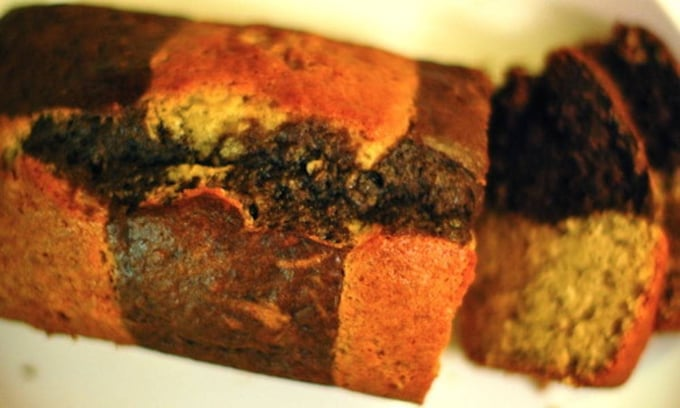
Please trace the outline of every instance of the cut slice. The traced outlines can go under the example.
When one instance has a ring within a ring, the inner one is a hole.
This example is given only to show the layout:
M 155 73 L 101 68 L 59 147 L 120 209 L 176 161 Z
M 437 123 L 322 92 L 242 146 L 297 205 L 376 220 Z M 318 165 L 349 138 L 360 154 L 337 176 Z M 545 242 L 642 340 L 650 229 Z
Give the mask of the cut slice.
M 491 165 L 488 181 L 486 213 L 477 227 L 479 261 L 476 280 L 465 300 L 460 316 L 462 344 L 471 358 L 483 364 L 578 385 L 609 386 L 621 384 L 629 377 L 652 331 L 667 268 L 668 251 L 666 234 L 655 222 L 654 186 L 643 141 L 615 81 L 597 62 L 577 48 L 557 50 L 549 56 L 545 69 L 540 75 L 533 77 L 520 70 L 510 72 L 506 83 L 495 95 L 489 137 Z
M 665 290 L 660 305 L 656 328 L 663 330 L 680 330 L 680 114 L 680 64 L 663 42 L 652 33 L 642 28 L 621 25 L 616 27 L 609 41 L 591 43 L 584 47 L 585 51 L 594 58 L 609 72 L 621 91 L 644 140 L 650 163 L 658 180 L 662 204 L 661 219 L 669 237 L 670 249 L 670 268 Z

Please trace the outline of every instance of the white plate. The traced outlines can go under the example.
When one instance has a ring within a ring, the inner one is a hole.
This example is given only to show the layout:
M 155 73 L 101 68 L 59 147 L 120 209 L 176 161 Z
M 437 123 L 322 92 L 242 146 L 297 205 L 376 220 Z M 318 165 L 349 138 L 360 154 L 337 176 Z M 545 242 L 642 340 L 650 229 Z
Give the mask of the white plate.
M 304 1 L 193 0 L 181 3 L 158 0 L 110 0 L 95 3 L 173 13 L 199 18 L 241 23 L 256 22 L 312 31 L 332 37 L 389 49 L 409 56 L 484 67 L 497 81 L 509 64 L 522 63 L 534 67 L 539 66 L 546 51 L 553 47 L 604 33 L 615 18 L 643 23 L 656 31 L 680 54 L 680 37 L 677 30 L 678 2 L 662 0 L 658 3 L 632 0 L 618 1 L 573 0 L 567 1 L 434 0 L 390 1 L 350 0 Z M 118 347 L 106 342 L 57 336 L 48 337 L 38 331 L 18 323 L 0 320 L 0 408 L 65 407 L 338 407 L 410 407 L 406 403 L 373 397 L 335 388 L 268 377 L 166 355 L 134 347 Z M 647 348 L 633 376 L 624 386 L 613 389 L 576 389 L 557 384 L 540 388 L 526 378 L 475 366 L 465 359 L 456 345 L 452 344 L 442 357 L 442 370 L 425 402 L 425 407 L 490 407 L 505 406 L 532 407 L 680 407 L 680 338 L 679 334 L 656 335 Z M 0 0 L 0 14 L 13 6 L 37 1 Z

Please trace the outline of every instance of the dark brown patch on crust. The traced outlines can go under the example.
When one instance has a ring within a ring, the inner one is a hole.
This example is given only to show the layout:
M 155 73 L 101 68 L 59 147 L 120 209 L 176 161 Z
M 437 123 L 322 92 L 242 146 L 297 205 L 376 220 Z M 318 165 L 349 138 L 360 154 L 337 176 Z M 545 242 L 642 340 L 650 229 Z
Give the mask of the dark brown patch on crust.
M 645 141 L 648 157 L 653 167 L 668 171 L 680 166 L 680 101 L 680 68 L 667 47 L 652 33 L 639 27 L 621 26 L 616 27 L 610 40 L 605 43 L 593 43 L 584 47 L 584 51 L 594 56 L 614 78 L 629 104 L 631 111 Z
M 11 116 L 32 113 L 48 107 L 65 107 L 93 109 L 101 108 L 115 103 L 125 105 L 136 101 L 148 87 L 151 78 L 150 59 L 158 47 L 177 30 L 182 20 L 173 18 L 125 12 L 101 8 L 73 6 L 37 6 L 17 9 L 9 12 L 0 21 L 0 112 Z
M 65 121 L 57 121 L 49 116 L 40 117 L 33 125 L 30 136 L 23 142 L 23 151 L 47 163 L 54 164 L 58 175 L 68 179 L 75 185 L 83 187 L 107 201 L 115 204 L 134 207 L 143 200 L 147 192 L 165 182 L 165 169 L 169 166 L 181 163 L 193 163 L 194 156 L 187 146 L 164 137 L 159 140 L 152 140 L 143 126 L 144 111 L 129 109 L 116 118 L 104 115 L 90 114 L 76 115 Z
M 656 325 L 656 329 L 662 331 L 673 331 L 680 330 L 680 301 L 677 300 L 680 299 L 680 269 L 671 269 L 668 273 L 667 279 L 663 293 L 662 293 Z
M 369 172 L 361 172 L 359 180 L 368 179 L 365 184 L 372 184 L 376 187 L 377 195 L 376 205 L 361 214 L 361 219 L 374 221 L 389 226 L 388 231 L 406 230 L 423 231 L 439 236 L 443 236 L 457 242 L 466 243 L 471 239 L 471 224 L 481 205 L 483 194 L 483 187 L 477 182 L 473 173 L 443 154 L 410 139 L 405 139 L 399 143 Z M 352 194 L 360 189 L 350 188 L 347 193 Z M 371 190 L 367 187 L 363 187 L 363 193 Z
M 569 52 L 560 52 L 552 55 L 545 72 L 539 78 L 533 78 L 520 71 L 512 71 L 504 87 L 493 98 L 494 109 L 490 124 L 490 147 L 491 165 L 487 195 L 489 206 L 521 212 L 530 218 L 542 221 L 555 221 L 572 215 L 584 215 L 598 210 L 613 209 L 651 216 L 649 177 L 645 164 L 639 162 L 641 145 L 634 131 L 614 104 L 613 97 L 584 63 Z
M 55 166 L 58 173 L 115 205 L 133 208 L 154 188 L 168 184 L 177 191 L 194 186 L 201 180 L 169 181 L 166 172 L 169 167 L 182 164 L 198 164 L 209 167 L 233 166 L 229 172 L 208 181 L 208 185 L 237 193 L 259 226 L 283 230 L 295 230 L 336 242 L 345 242 L 350 238 L 347 222 L 354 220 L 385 225 L 392 229 L 424 231 L 465 243 L 470 239 L 469 225 L 480 205 L 483 190 L 472 173 L 444 155 L 410 138 L 399 141 L 371 170 L 362 170 L 354 162 L 355 152 L 346 133 L 331 130 L 321 123 L 307 122 L 285 124 L 269 133 L 254 125 L 243 135 L 227 135 L 216 143 L 211 154 L 205 158 L 180 141 L 174 141 L 163 130 L 159 140 L 151 139 L 143 126 L 144 112 L 130 108 L 117 118 L 88 114 L 74 116 L 60 123 L 49 117 L 39 118 L 23 145 L 23 151 Z M 238 157 L 223 158 L 219 153 L 228 137 L 237 138 L 245 149 Z
M 138 209 L 131 214 L 115 216 L 108 228 L 108 234 L 119 268 L 116 285 L 126 324 L 139 343 L 152 348 L 231 366 L 314 382 L 331 383 L 332 350 L 338 327 L 338 304 L 342 283 L 344 258 L 347 251 L 318 243 L 297 234 L 246 229 L 239 210 L 221 198 L 208 193 L 191 198 L 181 199 L 170 205 Z

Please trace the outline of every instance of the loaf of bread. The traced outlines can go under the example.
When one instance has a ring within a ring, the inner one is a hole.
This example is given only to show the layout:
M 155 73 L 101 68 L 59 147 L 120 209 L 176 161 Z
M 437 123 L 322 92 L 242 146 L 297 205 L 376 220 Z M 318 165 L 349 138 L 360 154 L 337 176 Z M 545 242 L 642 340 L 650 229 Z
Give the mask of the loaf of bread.
M 603 64 L 591 44 L 586 47 L 568 47 L 551 52 L 543 71 L 534 76 L 520 69 L 511 70 L 504 85 L 495 93 L 489 132 L 490 165 L 486 210 L 477 226 L 478 252 L 477 276 L 459 313 L 463 348 L 473 360 L 486 365 L 577 385 L 612 386 L 623 383 L 630 375 L 653 330 L 659 301 L 665 282 L 668 260 L 668 238 L 657 218 L 659 203 L 653 170 L 648 159 L 647 139 L 654 139 L 662 151 L 668 142 L 639 125 L 640 119 L 619 82 L 617 67 Z M 635 28 L 617 27 L 615 38 L 629 38 Z M 642 84 L 646 79 L 625 79 Z
M 232 26 L 93 7 L 51 6 L 15 9 L 0 19 L 0 317 L 20 320 L 51 333 L 91 336 L 267 374 L 342 387 L 383 396 L 421 402 L 437 373 L 440 353 L 448 345 L 453 317 L 472 278 L 476 260 L 471 224 L 480 209 L 488 163 L 486 133 L 491 85 L 483 73 L 462 67 L 415 61 L 375 49 L 264 26 Z

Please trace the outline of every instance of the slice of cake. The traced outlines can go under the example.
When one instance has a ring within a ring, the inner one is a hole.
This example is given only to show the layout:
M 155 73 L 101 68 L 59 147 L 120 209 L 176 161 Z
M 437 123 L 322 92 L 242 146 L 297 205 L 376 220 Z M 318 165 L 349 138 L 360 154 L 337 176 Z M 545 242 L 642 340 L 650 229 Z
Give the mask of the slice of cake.
M 649 161 L 659 186 L 662 204 L 660 216 L 670 239 L 670 268 L 665 290 L 660 304 L 657 325 L 660 330 L 680 330 L 680 64 L 663 42 L 652 33 L 642 28 L 621 25 L 616 27 L 610 40 L 606 42 L 594 42 L 584 47 L 585 52 L 597 60 L 603 68 L 607 70 L 621 91 L 633 118 L 644 140 Z
M 654 183 L 642 135 L 614 78 L 597 60 L 581 49 L 567 48 L 552 52 L 541 75 L 532 76 L 520 70 L 511 71 L 504 86 L 494 96 L 489 138 L 491 167 L 488 178 L 487 209 L 477 227 L 479 261 L 476 281 L 467 295 L 460 316 L 462 344 L 468 355 L 478 363 L 579 385 L 614 386 L 628 379 L 653 329 L 667 269 L 668 246 L 665 233 L 655 221 Z

